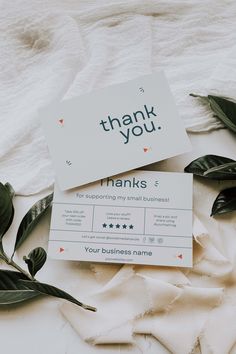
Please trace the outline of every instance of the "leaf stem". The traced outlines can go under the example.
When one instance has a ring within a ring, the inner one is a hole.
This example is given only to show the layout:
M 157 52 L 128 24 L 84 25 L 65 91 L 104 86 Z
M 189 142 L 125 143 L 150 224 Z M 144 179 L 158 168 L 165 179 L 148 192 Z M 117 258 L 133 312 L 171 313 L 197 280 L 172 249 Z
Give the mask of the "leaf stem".
M 8 257 L 6 253 L 3 250 L 2 254 L 2 258 L 7 264 L 11 266 L 17 270 L 21 273 L 25 275 L 28 279 L 33 280 L 35 280 L 34 277 L 33 277 L 27 272 L 16 263 L 15 263 L 13 259 Z
M 82 303 L 81 307 L 86 310 L 93 311 L 91 312 L 95 312 L 98 310 L 94 307 L 89 305 L 83 304 Z
M 28 278 L 31 280 L 35 280 L 34 277 L 33 277 L 27 272 L 23 269 L 11 259 L 10 258 L 8 264 L 10 265 L 26 276 Z

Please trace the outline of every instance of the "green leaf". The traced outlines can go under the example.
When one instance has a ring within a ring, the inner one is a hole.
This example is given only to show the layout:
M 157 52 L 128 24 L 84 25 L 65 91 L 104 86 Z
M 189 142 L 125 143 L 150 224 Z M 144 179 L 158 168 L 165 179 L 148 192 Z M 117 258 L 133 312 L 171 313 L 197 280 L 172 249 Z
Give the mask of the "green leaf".
M 227 163 L 220 166 L 218 166 L 208 169 L 210 170 L 205 171 L 204 176 L 212 179 L 219 179 L 223 180 L 228 179 L 232 180 L 236 179 L 236 162 L 230 162 L 232 163 Z
M 97 311 L 96 310 L 95 308 L 88 305 L 86 305 L 77 300 L 69 294 L 62 290 L 51 285 L 43 283 L 37 281 L 21 280 L 21 283 L 26 286 L 25 287 L 29 289 L 34 290 L 42 294 L 44 294 L 64 299 L 73 303 L 87 310 L 93 311 Z
M 5 185 L 5 187 L 7 190 L 12 199 L 13 199 L 14 195 L 15 197 L 15 192 L 13 188 L 10 183 L 7 182 Z
M 212 109 L 216 115 L 228 128 L 234 132 L 236 132 L 236 103 L 230 100 L 223 97 L 208 95 L 209 102 Z
M 0 290 L 0 306 L 6 305 L 10 305 L 20 303 L 28 300 L 33 298 L 37 296 L 39 296 L 39 294 L 37 294 L 33 291 L 25 290 L 3 290 L 5 291 Z
M 236 180 L 236 161 L 229 158 L 224 157 L 215 155 L 206 155 L 193 160 L 189 165 L 185 167 L 184 171 L 187 172 L 210 179 L 221 180 Z
M 3 305 L 9 305 L 23 302 L 33 298 L 41 295 L 40 293 L 34 290 L 28 289 L 24 288 L 26 287 L 19 281 L 27 279 L 24 275 L 18 272 L 6 270 L 0 270 L 0 306 Z
M 37 272 L 42 268 L 45 263 L 47 258 L 47 254 L 45 250 L 41 247 L 37 247 L 30 252 L 28 256 L 23 258 L 28 267 L 28 269 L 31 275 L 34 277 Z
M 19 227 L 14 248 L 14 252 L 19 248 L 29 235 L 40 219 L 45 213 L 46 211 L 51 205 L 53 197 L 53 193 L 43 198 L 34 204 L 27 213 L 22 220 Z
M 221 191 L 215 200 L 212 207 L 211 216 L 212 216 L 229 212 L 235 211 L 236 209 L 236 187 L 231 187 L 233 188 L 224 189 L 226 190 Z
M 211 108 L 215 114 L 215 116 L 223 122 L 231 131 L 236 132 L 236 102 L 235 102 L 231 99 L 230 99 L 223 97 L 213 95 L 203 96 L 192 94 L 190 94 L 190 96 L 199 98 L 203 101 L 209 103 Z
M 13 194 L 10 192 L 9 188 L 9 184 L 4 185 L 0 182 L 0 242 L 9 228 L 12 222 L 14 215 L 14 209 L 12 201 Z

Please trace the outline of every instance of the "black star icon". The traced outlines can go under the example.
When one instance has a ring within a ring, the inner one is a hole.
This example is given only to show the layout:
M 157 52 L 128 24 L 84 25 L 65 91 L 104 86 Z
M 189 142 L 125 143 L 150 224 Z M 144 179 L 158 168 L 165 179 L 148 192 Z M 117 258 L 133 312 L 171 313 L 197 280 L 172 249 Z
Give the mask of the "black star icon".
M 107 224 L 105 222 L 102 226 L 104 227 L 102 228 L 106 228 L 107 226 Z
M 119 229 L 120 228 L 120 224 L 116 224 L 116 228 Z
M 122 225 L 123 229 L 126 229 L 128 227 L 126 226 L 128 225 L 124 224 Z
M 112 228 L 113 228 L 113 224 L 109 224 L 109 227 Z
M 133 229 L 135 227 L 133 225 L 129 225 L 129 229 Z

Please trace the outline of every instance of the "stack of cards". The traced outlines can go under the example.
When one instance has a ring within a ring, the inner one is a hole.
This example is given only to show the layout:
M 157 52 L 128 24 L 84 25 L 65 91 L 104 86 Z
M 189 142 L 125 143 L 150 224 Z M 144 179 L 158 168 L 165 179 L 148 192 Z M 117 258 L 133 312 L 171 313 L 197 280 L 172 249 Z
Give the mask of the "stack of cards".
M 113 86 L 49 106 L 41 113 L 43 126 L 56 173 L 57 180 L 55 187 L 49 244 L 49 255 L 54 258 L 101 262 L 149 264 L 190 267 L 192 263 L 192 175 L 179 173 L 142 171 L 130 171 L 136 168 L 190 151 L 190 143 L 181 120 L 178 115 L 174 101 L 163 73 L 154 73 L 128 82 Z

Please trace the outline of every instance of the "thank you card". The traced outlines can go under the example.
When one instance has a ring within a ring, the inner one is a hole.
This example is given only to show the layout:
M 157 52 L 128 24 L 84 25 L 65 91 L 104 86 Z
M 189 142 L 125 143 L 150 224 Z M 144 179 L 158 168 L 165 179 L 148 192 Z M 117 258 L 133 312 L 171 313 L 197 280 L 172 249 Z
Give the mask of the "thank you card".
M 180 154 L 190 150 L 190 144 L 182 121 L 179 116 L 168 84 L 164 74 L 161 72 L 139 77 L 134 80 L 108 87 L 68 100 L 52 104 L 44 110 L 40 114 L 50 153 L 54 164 L 57 180 L 61 191 L 86 184 L 110 176 L 127 171 Z

